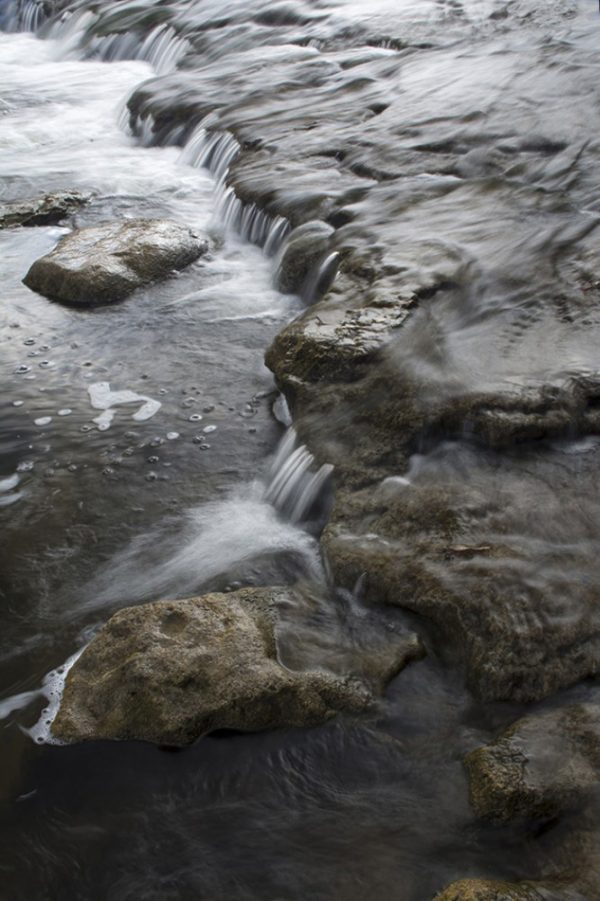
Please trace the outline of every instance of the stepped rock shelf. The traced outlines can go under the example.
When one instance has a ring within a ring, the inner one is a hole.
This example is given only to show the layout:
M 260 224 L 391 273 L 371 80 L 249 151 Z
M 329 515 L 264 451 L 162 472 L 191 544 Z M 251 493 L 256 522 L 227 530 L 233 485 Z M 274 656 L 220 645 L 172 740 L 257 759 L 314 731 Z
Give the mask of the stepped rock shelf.
M 133 143 L 212 175 L 222 231 L 213 247 L 235 232 L 273 261 L 272 283 L 281 291 L 256 317 L 265 322 L 288 301 L 298 304 L 259 347 L 277 387 L 300 439 L 292 462 L 275 478 L 286 488 L 308 457 L 307 484 L 322 474 L 305 520 L 292 503 L 276 507 L 281 526 L 297 525 L 321 556 L 304 568 L 290 551 L 281 568 L 252 556 L 189 592 L 155 593 L 111 616 L 69 672 L 52 734 L 92 760 L 97 739 L 118 739 L 108 753 L 128 755 L 132 740 L 186 749 L 164 779 L 176 781 L 177 765 L 202 772 L 202 801 L 168 837 L 187 851 L 157 889 L 218 898 L 369 901 L 600 901 L 599 711 L 600 707 L 600 265 L 599 24 L 593 4 L 547 0 L 423 0 L 356 4 L 344 0 L 107 2 L 19 2 L 17 21 L 64 41 L 78 59 L 151 63 L 155 72 L 129 92 L 125 115 Z M 70 304 L 108 303 L 190 264 L 208 249 L 205 241 L 180 225 L 172 245 L 165 233 L 146 249 L 142 237 L 155 226 L 136 222 L 76 230 L 31 268 L 24 283 L 44 295 Z M 229 736 L 220 783 L 203 764 L 220 731 L 259 732 L 268 763 L 250 757 L 248 736 Z M 223 310 L 215 302 L 208 323 L 217 330 L 253 317 L 254 309 Z M 300 649 L 287 658 L 281 630 L 292 610 Z M 189 800 L 168 783 L 156 820 Z M 192 842 L 201 829 L 199 809 L 219 838 Z M 368 639 L 373 623 L 387 635 L 371 649 Z M 200 306 L 212 299 L 192 288 L 184 296 Z M 220 861 L 223 835 L 237 838 Z M 144 897 L 143 881 L 122 895 Z M 208 540 L 204 520 L 194 557 Z M 21 212 L 7 210 L 11 234 Z M 272 589 L 280 570 L 291 584 Z M 132 605 L 124 586 L 117 601 Z M 351 635 L 352 654 L 338 637 Z

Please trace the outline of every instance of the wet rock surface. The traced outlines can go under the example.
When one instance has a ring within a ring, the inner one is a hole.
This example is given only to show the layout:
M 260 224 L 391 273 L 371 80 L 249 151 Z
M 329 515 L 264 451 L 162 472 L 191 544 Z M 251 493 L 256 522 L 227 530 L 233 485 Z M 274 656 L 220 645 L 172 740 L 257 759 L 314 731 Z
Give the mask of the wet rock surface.
M 59 192 L 34 199 L 0 204 L 0 228 L 31 227 L 57 224 L 73 214 L 90 200 L 90 196 L 77 192 Z
M 215 730 L 257 731 L 288 726 L 315 726 L 343 710 L 356 713 L 366 710 L 370 696 L 363 683 L 324 672 L 294 672 L 278 663 L 275 636 L 277 603 L 289 602 L 290 590 L 245 589 L 227 594 L 216 594 L 175 602 L 161 602 L 125 609 L 116 614 L 90 644 L 68 674 L 59 712 L 52 726 L 53 736 L 69 742 L 96 739 L 139 739 L 163 745 L 184 746 Z M 393 660 L 384 660 L 376 681 L 386 681 L 419 652 L 413 639 L 397 648 Z
M 108 223 L 75 231 L 61 240 L 53 251 L 34 262 L 23 280 L 27 287 L 51 299 L 83 306 L 101 303 L 109 303 L 123 299 L 137 288 L 165 277 L 174 270 L 184 269 L 208 250 L 208 244 L 188 229 L 169 220 L 132 220 L 123 224 Z
M 598 767 L 590 748 L 597 731 L 593 713 L 531 716 L 524 705 L 551 696 L 598 674 L 598 541 L 600 474 L 597 349 L 599 336 L 598 203 L 598 106 L 580 99 L 597 96 L 597 31 L 584 5 L 491 0 L 356 4 L 328 2 L 205 3 L 107 4 L 84 21 L 76 52 L 93 59 L 145 59 L 161 72 L 135 90 L 128 103 L 133 133 L 147 146 L 188 145 L 200 128 L 214 140 L 203 161 L 247 209 L 287 219 L 293 231 L 282 253 L 281 287 L 302 292 L 326 254 L 337 254 L 340 272 L 329 292 L 279 333 L 266 358 L 290 404 L 302 440 L 323 464 L 335 466 L 335 504 L 321 543 L 333 582 L 368 604 L 373 623 L 408 610 L 427 639 L 438 681 L 390 685 L 384 730 L 397 731 L 392 767 L 378 797 L 380 745 L 366 784 L 355 788 L 354 771 L 366 763 L 359 742 L 339 756 L 349 768 L 335 790 L 319 740 L 309 768 L 294 747 L 273 780 L 285 784 L 284 816 L 303 821 L 288 843 L 277 847 L 278 833 L 262 807 L 252 825 L 268 823 L 268 838 L 256 851 L 253 827 L 208 876 L 188 863 L 218 856 L 222 843 L 220 801 L 232 798 L 228 782 L 213 809 L 201 807 L 217 838 L 199 846 L 188 838 L 202 831 L 189 801 L 185 831 L 159 806 L 161 827 L 181 854 L 174 892 L 229 897 L 285 897 L 293 886 L 297 896 L 358 901 L 403 893 L 402 901 L 422 901 L 455 879 L 441 899 L 596 901 L 597 829 L 589 780 Z M 312 684 L 308 708 L 301 703 L 316 660 L 336 672 L 352 672 L 377 689 L 421 650 L 402 636 L 372 642 L 365 610 L 362 627 L 313 639 L 320 616 L 290 621 L 284 665 L 295 672 L 290 713 L 300 722 L 313 703 L 323 717 L 339 707 Z M 461 760 L 474 745 L 470 768 L 479 767 L 491 798 L 469 811 Z M 466 707 L 454 707 L 456 682 L 463 688 L 463 667 L 468 687 Z M 440 725 L 420 734 L 430 709 L 441 712 Z M 260 665 L 281 670 L 259 639 Z M 410 717 L 410 690 L 418 685 L 420 709 Z M 138 898 L 147 888 L 142 879 L 122 892 Z M 263 246 L 261 230 L 247 228 L 243 235 Z M 255 720 L 276 726 L 280 719 L 257 712 Z M 427 774 L 410 795 L 420 763 Z M 165 882 L 157 878 L 149 893 L 164 894 Z M 139 857 L 155 866 L 153 849 Z M 280 854 L 265 868 L 274 843 Z M 339 815 L 323 822 L 323 807 Z M 520 715 L 514 734 L 505 723 Z M 249 789 L 242 807 L 256 803 Z M 197 727 L 183 727 L 186 742 Z
M 474 879 L 468 879 L 454 883 L 435 897 L 434 901 L 538 901 L 543 898 L 552 898 L 558 901 L 561 896 L 552 891 L 551 887 L 529 883 L 518 884 L 505 882 Z M 549 889 L 553 894 L 548 894 L 544 888 Z M 563 895 L 565 901 L 569 895 Z
M 552 817 L 565 810 L 584 806 L 586 797 L 593 795 L 600 781 L 600 706 L 583 704 L 564 709 L 530 716 L 518 721 L 491 744 L 472 752 L 467 758 L 472 804 L 479 815 L 501 823 L 522 817 L 537 818 Z

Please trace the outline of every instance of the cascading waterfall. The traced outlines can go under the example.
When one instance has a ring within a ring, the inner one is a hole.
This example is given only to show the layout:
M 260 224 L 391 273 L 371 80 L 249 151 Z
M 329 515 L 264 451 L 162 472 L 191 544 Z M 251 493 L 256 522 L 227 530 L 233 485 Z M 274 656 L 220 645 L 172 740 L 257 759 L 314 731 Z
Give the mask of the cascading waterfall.
M 287 519 L 294 523 L 301 523 L 309 518 L 331 476 L 334 467 L 325 463 L 315 472 L 314 457 L 304 445 L 299 445 L 294 428 L 289 428 L 282 440 L 273 460 L 264 494 L 265 499 L 270 503 Z
M 233 187 L 227 185 L 227 179 L 231 165 L 240 153 L 240 144 L 234 136 L 227 132 L 210 131 L 207 126 L 210 121 L 210 115 L 195 128 L 187 140 L 182 150 L 181 161 L 193 166 L 207 168 L 217 181 L 216 216 L 223 222 L 225 229 L 236 232 L 249 242 L 262 248 L 269 257 L 275 255 L 291 230 L 290 222 L 282 216 L 273 217 L 253 203 L 245 205 L 237 196 Z
M 272 217 L 253 203 L 245 204 L 237 197 L 233 188 L 227 185 L 227 176 L 242 147 L 232 133 L 210 130 L 211 118 L 209 114 L 189 135 L 181 150 L 180 162 L 193 167 L 207 169 L 216 180 L 216 212 L 225 229 L 238 233 L 245 240 L 260 247 L 271 257 L 278 253 L 291 229 L 289 221 L 282 216 Z M 190 45 L 170 27 L 163 24 L 153 29 L 144 40 L 135 32 L 94 37 L 91 30 L 101 17 L 93 13 L 76 11 L 64 14 L 48 28 L 48 38 L 62 41 L 63 54 L 75 53 L 86 58 L 96 57 L 106 61 L 132 59 L 148 61 L 159 74 L 175 69 Z M 292 523 L 300 523 L 309 518 L 324 487 L 330 478 L 332 467 L 325 464 L 315 471 L 313 455 L 302 445 L 298 446 L 296 433 L 291 427 L 282 441 L 273 461 L 268 482 L 264 490 L 264 499 Z M 12 20 L 12 24 L 35 32 L 45 17 L 44 6 L 36 0 L 29 0 L 20 5 Z M 336 275 L 338 254 L 331 254 L 315 272 L 313 280 L 316 286 Z M 138 138 L 145 145 L 152 144 L 153 120 L 148 116 L 134 123 Z M 163 143 L 175 145 L 180 126 Z

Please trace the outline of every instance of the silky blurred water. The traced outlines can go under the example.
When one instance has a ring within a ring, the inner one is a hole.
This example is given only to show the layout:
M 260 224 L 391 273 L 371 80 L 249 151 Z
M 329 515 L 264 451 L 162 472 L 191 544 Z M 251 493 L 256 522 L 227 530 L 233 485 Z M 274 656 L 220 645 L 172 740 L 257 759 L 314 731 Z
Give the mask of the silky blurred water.
M 311 482 L 289 485 L 289 456 L 269 470 L 284 429 L 271 412 L 278 392 L 262 360 L 274 335 L 304 307 L 301 300 L 273 289 L 273 259 L 223 225 L 217 179 L 182 147 L 187 127 L 205 123 L 211 98 L 267 84 L 273 96 L 255 95 L 262 140 L 286 132 L 286 119 L 306 107 L 306 141 L 297 154 L 321 153 L 318 177 L 345 198 L 348 225 L 341 235 L 352 246 L 360 228 L 392 248 L 392 264 L 414 272 L 416 286 L 433 276 L 453 286 L 440 303 L 424 303 L 389 349 L 388 365 L 421 385 L 424 400 L 551 383 L 598 368 L 597 314 L 582 296 L 568 315 L 556 294 L 591 284 L 598 273 L 597 103 L 589 99 L 598 64 L 593 2 L 501 5 L 491 0 L 357 3 L 353 0 L 143 3 L 103 3 L 99 20 L 81 2 L 82 16 L 34 36 L 18 31 L 17 5 L 2 2 L 0 42 L 0 200 L 21 200 L 51 191 L 80 190 L 92 198 L 74 217 L 76 227 L 127 217 L 170 217 L 209 235 L 210 253 L 191 267 L 115 306 L 78 311 L 45 300 L 21 284 L 29 265 L 66 233 L 66 225 L 0 231 L 0 515 L 2 522 L 0 605 L 0 816 L 5 839 L 0 857 L 3 900 L 178 901 L 205 899 L 425 901 L 452 879 L 472 875 L 523 879 L 549 866 L 556 836 L 526 842 L 518 830 L 484 827 L 470 811 L 462 757 L 522 711 L 512 705 L 478 705 L 465 688 L 463 670 L 442 657 L 429 625 L 399 610 L 367 611 L 356 596 L 328 588 L 316 537 L 328 508 L 328 472 L 321 472 L 321 508 L 298 506 Z M 417 627 L 431 653 L 396 679 L 373 715 L 358 722 L 342 720 L 313 731 L 208 738 L 179 754 L 135 743 L 63 747 L 37 746 L 26 733 L 45 702 L 37 694 L 45 674 L 66 661 L 120 605 L 144 600 L 299 579 L 306 587 L 306 607 L 289 611 L 279 641 L 289 664 L 359 670 L 365 648 L 378 648 L 395 629 Z M 437 447 L 419 447 L 393 487 L 464 486 L 465 495 L 505 504 L 480 540 L 498 537 L 541 560 L 538 571 L 515 559 L 502 576 L 548 587 L 548 619 L 578 615 L 575 579 L 596 579 L 598 504 L 576 482 L 589 465 L 577 458 L 579 442 L 558 442 L 549 461 L 533 454 L 509 465 L 454 436 Z M 160 73 L 152 98 L 167 109 L 186 78 L 193 110 L 188 122 L 167 122 L 168 147 L 149 126 L 136 137 L 128 132 L 126 102 L 136 87 Z M 360 173 L 384 135 L 404 167 L 394 192 L 385 186 L 394 155 L 382 149 L 380 178 L 334 173 L 322 164 L 341 148 Z M 299 165 L 269 172 L 285 181 L 292 200 L 318 190 Z M 97 398 L 130 391 L 142 400 L 115 403 L 100 429 Z M 43 11 L 25 2 L 22 24 L 42 25 Z M 376 113 L 358 120 L 356 98 L 363 90 Z M 476 591 L 477 576 L 465 566 L 459 588 Z M 573 539 L 566 571 L 551 561 Z M 536 503 L 547 515 L 534 528 L 526 516 Z M 134 416 L 149 398 L 152 416 Z M 561 506 L 552 491 L 567 482 Z M 597 458 L 593 438 L 584 458 Z M 402 45 L 418 51 L 404 59 Z

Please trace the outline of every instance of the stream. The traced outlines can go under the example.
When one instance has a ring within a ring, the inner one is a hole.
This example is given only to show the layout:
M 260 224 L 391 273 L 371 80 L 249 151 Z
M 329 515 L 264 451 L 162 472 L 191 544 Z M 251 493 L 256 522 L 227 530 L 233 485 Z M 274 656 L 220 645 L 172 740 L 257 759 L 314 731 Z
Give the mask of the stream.
M 240 205 L 223 181 L 246 137 L 243 102 L 237 143 L 212 137 L 210 99 L 221 91 L 235 98 L 238 76 L 250 96 L 271 65 L 274 95 L 264 103 L 264 144 L 279 100 L 333 79 L 318 53 L 327 45 L 338 65 L 343 40 L 353 45 L 340 69 L 345 78 L 358 67 L 355 85 L 340 81 L 327 96 L 323 127 L 345 135 L 347 160 L 371 143 L 354 142 L 353 92 L 367 91 L 375 111 L 399 100 L 377 93 L 398 48 L 382 38 L 389 16 L 400 15 L 410 46 L 427 49 L 430 33 L 439 40 L 434 72 L 425 76 L 411 57 L 403 74 L 401 100 L 413 110 L 425 153 L 440 160 L 453 140 L 437 127 L 439 110 L 472 79 L 491 94 L 516 78 L 524 93 L 527 80 L 493 42 L 465 57 L 457 48 L 498 6 L 490 0 L 457 3 L 414 0 L 375 0 L 369 13 L 357 2 L 136 2 L 108 3 L 99 28 L 90 2 L 77 3 L 74 15 L 47 23 L 44 3 L 0 1 L 0 201 L 22 200 L 60 191 L 82 191 L 92 199 L 73 215 L 76 228 L 129 217 L 171 218 L 209 237 L 210 253 L 165 281 L 138 290 L 123 303 L 80 310 L 49 301 L 21 283 L 32 262 L 52 249 L 69 228 L 54 225 L 0 230 L 0 525 L 0 898 L 4 901 L 305 901 L 427 901 L 454 878 L 481 873 L 512 881 L 542 870 L 552 856 L 553 840 L 524 838 L 518 828 L 480 823 L 470 807 L 462 757 L 526 709 L 514 700 L 482 702 L 466 687 L 464 668 L 438 649 L 439 627 L 399 606 L 376 610 L 362 603 L 360 587 L 334 585 L 318 541 L 332 505 L 332 467 L 302 446 L 264 354 L 279 332 L 307 309 L 307 298 L 276 289 L 277 254 L 291 226 L 287 218 Z M 469 146 L 461 160 L 464 171 L 415 171 L 412 157 L 404 160 L 406 180 L 420 192 L 417 207 L 387 206 L 387 149 L 359 176 L 374 192 L 367 197 L 346 172 L 331 174 L 323 162 L 313 184 L 291 163 L 288 209 L 301 197 L 335 198 L 349 247 L 358 245 L 358 225 L 409 252 L 429 228 L 428 204 L 436 204 L 440 238 L 414 263 L 418 288 L 427 297 L 429 271 L 452 288 L 435 308 L 424 302 L 389 352 L 388 365 L 423 387 L 423 405 L 477 390 L 503 393 L 524 359 L 528 386 L 598 367 L 596 312 L 576 311 L 574 326 L 558 303 L 542 334 L 530 330 L 554 278 L 576 279 L 558 257 L 567 245 L 581 249 L 579 276 L 591 284 L 600 201 L 590 177 L 575 184 L 576 211 L 565 200 L 576 155 L 547 142 L 539 170 L 523 148 L 505 151 L 515 160 L 514 193 L 502 196 L 496 230 L 483 226 L 487 187 L 464 188 L 462 221 L 445 205 L 451 183 L 471 168 L 494 175 L 496 160 Z M 416 627 L 429 653 L 392 681 L 375 712 L 363 718 L 340 717 L 316 729 L 208 736 L 179 752 L 132 741 L 53 746 L 35 726 L 46 703 L 39 690 L 48 674 L 62 666 L 124 605 L 246 586 L 296 583 L 305 586 L 306 606 L 288 611 L 279 639 L 281 657 L 295 668 L 357 669 L 363 648 L 378 648 L 390 630 Z M 509 571 L 516 586 L 528 578 L 561 595 L 548 616 L 576 616 L 575 582 L 597 580 L 597 500 L 569 482 L 594 469 L 600 446 L 598 435 L 558 437 L 549 460 L 536 455 L 500 461 L 490 449 L 472 447 L 465 432 L 416 439 L 404 474 L 417 491 L 467 484 L 465 510 L 504 490 L 515 502 L 500 524 L 484 521 L 479 545 L 496 536 L 547 559 L 574 536 L 568 566 Z M 512 304 L 533 245 L 549 262 L 533 288 Z M 199 107 L 193 116 L 160 120 L 180 75 L 190 87 L 182 101 Z M 597 79 L 597 52 L 582 24 L 576 51 L 586 58 L 581 79 Z M 543 526 L 523 527 L 522 507 L 549 511 Z M 126 103 L 147 82 L 152 116 Z M 561 228 L 541 232 L 538 216 L 552 204 Z M 359 447 L 372 423 L 359 414 L 349 429 Z M 454 578 L 466 592 L 479 577 L 465 568 Z M 549 486 L 564 484 L 570 501 L 560 509 Z M 564 696 L 588 698 L 589 687 L 573 686 Z M 496 68 L 486 88 L 483 64 L 492 57 Z M 369 44 L 352 35 L 368 19 Z M 348 427 L 340 404 L 339 447 Z M 312 125 L 306 125 L 306 156 L 312 153 Z M 322 160 L 343 159 L 334 143 Z M 531 117 L 542 101 L 532 86 Z M 455 287 L 469 274 L 469 297 Z M 446 92 L 430 103 L 434 81 Z M 272 177 L 285 180 L 287 158 Z M 593 3 L 579 9 L 587 26 Z M 545 491 L 526 481 L 532 471 Z

